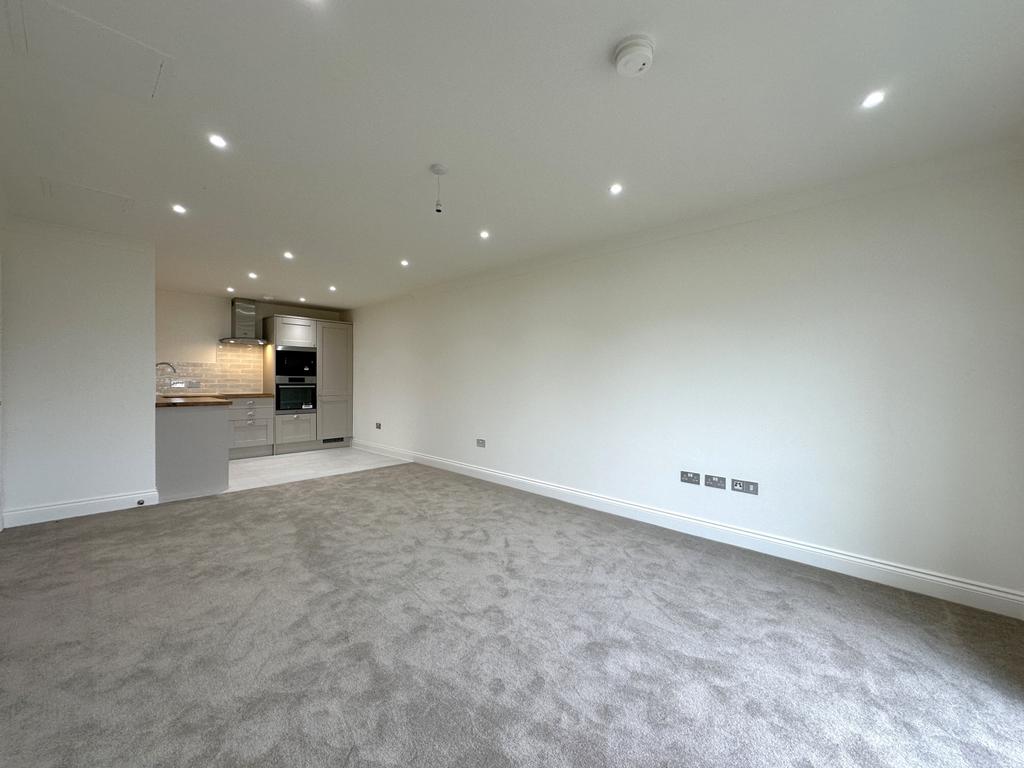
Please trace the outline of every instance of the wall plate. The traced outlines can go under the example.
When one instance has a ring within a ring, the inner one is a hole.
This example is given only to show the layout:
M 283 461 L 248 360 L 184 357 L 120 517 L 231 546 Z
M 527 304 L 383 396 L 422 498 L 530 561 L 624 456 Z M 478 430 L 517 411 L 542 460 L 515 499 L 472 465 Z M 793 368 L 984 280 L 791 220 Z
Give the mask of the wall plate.
M 732 481 L 731 487 L 733 491 L 746 493 L 754 495 L 758 495 L 759 484 L 757 482 L 734 479 Z
M 705 486 L 718 489 L 726 489 L 726 478 L 721 476 L 709 475 L 705 475 Z
M 700 473 L 685 471 L 680 471 L 680 482 L 686 483 L 700 485 Z

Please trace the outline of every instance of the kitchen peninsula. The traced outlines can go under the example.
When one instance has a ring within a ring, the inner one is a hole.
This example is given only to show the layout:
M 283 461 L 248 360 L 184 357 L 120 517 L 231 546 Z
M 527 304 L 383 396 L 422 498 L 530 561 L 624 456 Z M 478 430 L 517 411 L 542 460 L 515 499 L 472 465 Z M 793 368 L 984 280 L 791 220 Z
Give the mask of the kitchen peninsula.
M 227 490 L 230 436 L 228 414 L 232 401 L 226 398 L 209 396 L 180 397 L 156 396 L 156 480 L 160 501 L 164 502 L 222 493 Z

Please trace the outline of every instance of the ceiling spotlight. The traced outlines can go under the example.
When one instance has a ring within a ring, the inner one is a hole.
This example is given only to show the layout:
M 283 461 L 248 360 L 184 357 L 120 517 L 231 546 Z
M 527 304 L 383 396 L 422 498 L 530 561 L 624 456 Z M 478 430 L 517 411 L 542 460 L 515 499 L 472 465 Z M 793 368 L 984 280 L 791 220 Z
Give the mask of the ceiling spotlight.
M 409 265 L 409 261 L 405 259 L 404 259 L 400 261 L 400 265 L 403 267 L 408 267 Z
M 614 196 L 619 195 L 623 190 L 622 184 L 618 183 L 613 183 L 609 188 L 609 192 Z
M 235 289 L 233 287 L 229 286 L 226 288 L 227 292 L 231 293 L 235 292 Z
M 481 239 L 485 240 L 489 239 L 490 235 L 489 231 L 485 230 L 481 230 L 483 231 L 480 231 L 479 235 Z
M 332 285 L 328 287 L 331 292 L 336 292 L 337 290 L 336 286 Z
M 294 259 L 294 255 L 290 252 L 286 250 L 283 254 L 283 258 L 290 260 Z
M 864 99 L 861 106 L 866 109 L 871 109 L 881 104 L 885 100 L 886 94 L 884 90 L 877 90 L 868 94 Z
M 180 215 L 185 215 L 187 212 L 187 208 L 180 204 L 172 204 L 172 210 L 176 213 Z
M 217 134 L 210 134 L 208 137 L 210 144 L 219 149 L 225 149 L 227 146 L 227 142 L 221 135 Z
M 251 272 L 247 274 L 250 279 L 256 279 L 258 278 L 258 274 L 254 272 Z
M 305 301 L 306 303 L 306 298 L 304 297 L 299 297 L 299 301 L 304 303 Z

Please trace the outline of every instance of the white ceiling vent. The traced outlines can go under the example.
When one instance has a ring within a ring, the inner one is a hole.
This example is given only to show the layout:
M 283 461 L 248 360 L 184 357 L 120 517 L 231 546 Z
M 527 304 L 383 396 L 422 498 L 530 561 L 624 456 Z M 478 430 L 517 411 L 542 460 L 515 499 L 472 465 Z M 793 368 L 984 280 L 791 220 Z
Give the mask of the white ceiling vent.
M 653 41 L 645 35 L 632 35 L 621 41 L 616 48 L 614 55 L 614 60 L 618 73 L 625 77 L 636 77 L 645 73 L 653 64 L 654 46 Z

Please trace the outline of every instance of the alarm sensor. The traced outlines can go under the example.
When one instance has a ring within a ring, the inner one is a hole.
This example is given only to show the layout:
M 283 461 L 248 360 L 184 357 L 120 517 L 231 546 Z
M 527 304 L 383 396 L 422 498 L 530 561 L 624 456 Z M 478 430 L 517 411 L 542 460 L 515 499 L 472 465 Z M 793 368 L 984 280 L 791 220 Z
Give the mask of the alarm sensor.
M 621 41 L 615 49 L 614 58 L 616 68 L 619 74 L 625 77 L 636 77 L 645 73 L 651 66 L 653 62 L 654 44 L 650 38 L 644 35 L 632 35 Z

